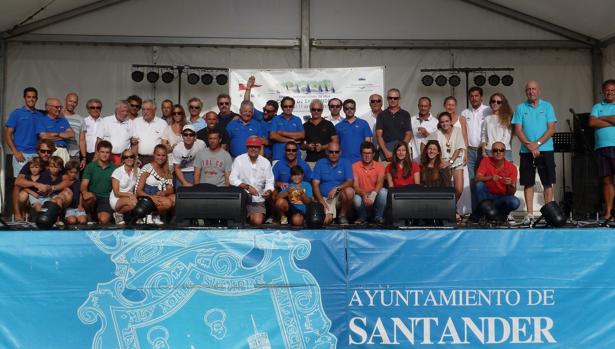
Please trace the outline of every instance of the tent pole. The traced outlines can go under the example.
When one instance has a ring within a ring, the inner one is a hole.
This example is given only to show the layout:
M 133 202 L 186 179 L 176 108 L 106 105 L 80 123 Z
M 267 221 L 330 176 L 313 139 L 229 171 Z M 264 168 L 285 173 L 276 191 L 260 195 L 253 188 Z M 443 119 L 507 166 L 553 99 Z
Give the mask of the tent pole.
M 301 0 L 301 43 L 300 60 L 301 68 L 310 68 L 310 5 L 310 0 Z
M 599 45 L 594 45 L 591 50 L 591 64 L 593 95 L 594 103 L 600 100 L 602 95 L 601 86 L 604 78 L 603 73 L 603 56 L 602 47 Z

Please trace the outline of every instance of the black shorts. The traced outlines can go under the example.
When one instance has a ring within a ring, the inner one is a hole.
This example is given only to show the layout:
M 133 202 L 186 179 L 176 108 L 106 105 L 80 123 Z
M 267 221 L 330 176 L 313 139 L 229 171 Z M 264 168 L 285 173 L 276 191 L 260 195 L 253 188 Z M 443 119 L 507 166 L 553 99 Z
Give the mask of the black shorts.
M 598 176 L 603 177 L 611 176 L 615 174 L 615 147 L 605 147 L 597 149 L 595 152 L 597 164 Z
M 115 213 L 114 212 L 110 205 L 109 199 L 108 197 L 104 197 L 96 196 L 95 208 L 95 212 L 98 213 L 105 212 L 111 214 Z
M 551 187 L 556 181 L 556 176 L 554 154 L 552 151 L 547 151 L 543 152 L 540 152 L 540 156 L 535 159 L 531 153 L 520 153 L 520 169 L 519 167 L 520 176 L 519 181 L 521 186 L 533 186 L 535 183 L 535 175 L 537 169 L 542 185 L 545 187 Z

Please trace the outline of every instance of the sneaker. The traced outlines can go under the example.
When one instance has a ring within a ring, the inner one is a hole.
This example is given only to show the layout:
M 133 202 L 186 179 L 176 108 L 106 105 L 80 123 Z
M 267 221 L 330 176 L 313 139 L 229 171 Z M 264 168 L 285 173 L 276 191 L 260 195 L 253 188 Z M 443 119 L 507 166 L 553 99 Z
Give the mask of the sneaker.
M 535 220 L 533 214 L 527 214 L 523 220 L 522 223 L 524 225 L 531 225 Z
M 366 222 L 366 220 L 361 218 L 357 218 L 354 222 L 354 224 L 361 225 L 365 224 Z
M 507 221 L 510 223 L 514 223 L 516 222 L 515 219 L 512 214 L 509 214 L 507 217 Z
M 113 219 L 114 217 L 115 224 L 120 225 L 124 225 L 125 223 L 123 214 L 122 214 L 118 212 L 114 212 L 113 215 Z
M 153 224 L 153 216 L 150 214 L 148 214 L 145 219 L 145 224 Z
M 163 225 L 164 223 L 161 219 L 160 215 L 156 214 L 157 215 L 152 215 L 152 223 L 156 225 Z
M 340 216 L 337 218 L 338 224 L 343 225 L 348 225 L 349 223 L 348 219 L 344 216 Z
M 280 218 L 280 224 L 283 225 L 287 225 L 288 223 L 288 217 L 284 215 L 283 214 Z
M 269 217 L 265 222 L 267 224 L 272 224 L 273 222 L 273 217 Z

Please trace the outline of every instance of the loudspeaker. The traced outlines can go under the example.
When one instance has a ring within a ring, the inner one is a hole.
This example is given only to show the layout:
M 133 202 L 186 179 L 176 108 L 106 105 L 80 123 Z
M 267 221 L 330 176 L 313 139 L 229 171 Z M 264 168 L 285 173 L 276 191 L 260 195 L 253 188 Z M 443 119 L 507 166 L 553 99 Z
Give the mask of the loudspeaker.
M 595 155 L 593 154 L 574 154 L 572 158 L 572 190 L 573 196 L 571 199 L 572 203 L 573 215 L 575 219 L 582 220 L 595 217 L 595 214 L 601 212 L 604 199 L 600 179 L 598 176 L 597 164 Z
M 176 194 L 176 224 L 187 223 L 192 220 L 200 219 L 209 220 L 225 220 L 228 227 L 243 227 L 247 213 L 246 209 L 247 193 L 242 189 L 235 187 L 217 187 L 207 184 L 201 184 L 191 187 L 179 187 Z
M 453 188 L 429 188 L 417 185 L 400 188 L 393 188 L 389 189 L 387 199 L 387 209 L 385 222 L 387 226 L 394 227 L 407 226 L 406 220 L 413 220 L 417 219 L 430 220 L 441 220 L 446 225 L 454 226 L 456 209 L 455 193 Z

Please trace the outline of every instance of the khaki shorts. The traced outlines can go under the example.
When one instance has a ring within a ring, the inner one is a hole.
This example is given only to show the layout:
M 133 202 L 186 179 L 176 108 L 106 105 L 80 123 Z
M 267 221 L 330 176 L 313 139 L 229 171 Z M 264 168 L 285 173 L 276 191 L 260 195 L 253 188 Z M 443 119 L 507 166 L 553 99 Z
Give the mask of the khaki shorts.
M 327 203 L 328 207 L 329 208 L 325 210 L 325 214 L 328 215 L 332 215 L 332 219 L 337 217 L 337 211 L 339 205 L 340 207 L 341 203 L 342 202 L 338 199 L 340 194 L 337 194 L 334 198 L 330 199 L 329 198 L 325 198 L 325 202 Z

